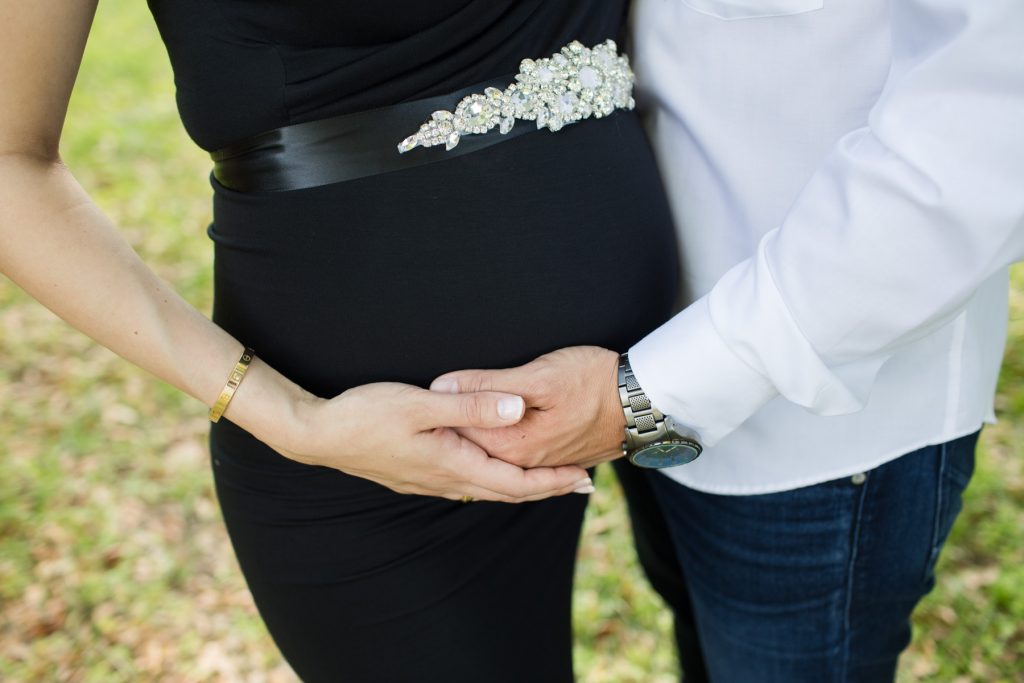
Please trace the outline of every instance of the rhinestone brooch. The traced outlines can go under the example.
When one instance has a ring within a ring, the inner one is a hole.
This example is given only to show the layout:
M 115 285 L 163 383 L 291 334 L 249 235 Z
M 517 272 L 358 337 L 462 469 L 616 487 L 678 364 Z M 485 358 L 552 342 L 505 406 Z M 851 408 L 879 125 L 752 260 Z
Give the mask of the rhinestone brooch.
M 464 135 L 486 133 L 497 126 L 501 134 L 509 133 L 517 119 L 535 121 L 536 127 L 557 131 L 564 126 L 590 117 L 599 118 L 610 114 L 617 108 L 634 109 L 635 103 L 632 94 L 634 75 L 629 66 L 627 56 L 618 54 L 616 43 L 610 39 L 589 49 L 576 40 L 548 58 L 523 60 L 514 82 L 503 91 L 493 87 L 466 96 L 456 106 L 454 112 L 444 110 L 436 111 L 417 131 L 398 144 L 398 151 L 403 154 L 418 146 L 429 147 L 444 144 L 447 151 L 453 149 Z

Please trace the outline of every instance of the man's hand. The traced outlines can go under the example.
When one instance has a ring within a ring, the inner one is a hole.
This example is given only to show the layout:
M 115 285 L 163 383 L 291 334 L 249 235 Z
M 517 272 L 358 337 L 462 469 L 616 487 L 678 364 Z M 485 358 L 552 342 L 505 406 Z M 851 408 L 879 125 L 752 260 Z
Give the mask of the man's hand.
M 588 467 L 622 456 L 625 422 L 617 388 L 618 352 L 594 346 L 579 346 L 560 349 L 515 368 L 495 370 L 460 370 L 440 376 L 430 385 L 432 390 L 450 392 L 500 391 L 522 396 L 526 404 L 525 416 L 512 426 L 486 429 L 472 427 L 457 429 L 459 433 L 479 445 L 492 456 L 523 467 L 552 466 L 572 464 Z

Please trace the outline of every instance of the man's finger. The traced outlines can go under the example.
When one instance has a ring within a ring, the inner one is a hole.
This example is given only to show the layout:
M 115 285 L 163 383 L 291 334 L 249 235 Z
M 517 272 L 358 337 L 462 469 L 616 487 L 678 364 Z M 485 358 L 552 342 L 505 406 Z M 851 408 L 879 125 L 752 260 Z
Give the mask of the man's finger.
M 471 427 L 492 428 L 508 426 L 517 422 L 524 416 L 525 404 L 519 395 L 491 391 L 451 394 L 432 391 L 423 391 L 420 420 L 420 424 L 425 430 L 440 427 Z
M 475 459 L 464 468 L 463 477 L 474 484 L 514 499 L 537 499 L 592 486 L 588 473 L 584 468 L 573 465 L 524 469 L 496 458 L 487 457 L 482 459 Z
M 506 427 L 494 428 L 460 427 L 455 429 L 458 434 L 481 447 L 485 452 L 494 457 L 517 464 L 513 456 L 522 450 L 527 449 L 527 431 L 520 423 Z
M 470 495 L 476 498 L 514 502 L 544 498 L 581 489 L 587 494 L 592 483 L 586 470 L 575 465 L 569 465 L 551 468 L 545 467 L 527 470 L 490 456 L 476 444 L 458 435 L 454 430 L 444 429 L 433 432 L 429 437 L 437 441 L 439 452 L 447 454 L 445 460 L 465 485 L 458 488 L 459 495 Z M 490 494 L 478 495 L 473 490 L 486 489 Z

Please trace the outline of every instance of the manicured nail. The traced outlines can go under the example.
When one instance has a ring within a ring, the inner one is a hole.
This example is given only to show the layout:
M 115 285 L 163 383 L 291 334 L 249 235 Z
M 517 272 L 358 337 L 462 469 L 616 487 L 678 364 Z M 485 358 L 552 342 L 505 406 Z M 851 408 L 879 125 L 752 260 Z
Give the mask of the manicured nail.
M 578 489 L 579 488 L 591 486 L 593 485 L 592 479 L 589 477 L 580 480 L 574 483 L 573 487 Z
M 506 420 L 516 419 L 522 414 L 524 407 L 524 403 L 522 398 L 517 396 L 510 396 L 499 400 L 498 405 L 498 413 L 500 418 Z
M 574 493 L 583 494 L 590 494 L 594 492 L 596 488 L 592 485 L 588 485 L 574 490 Z
M 458 385 L 455 379 L 448 378 L 441 378 L 434 381 L 430 386 L 430 390 L 445 393 L 458 393 Z

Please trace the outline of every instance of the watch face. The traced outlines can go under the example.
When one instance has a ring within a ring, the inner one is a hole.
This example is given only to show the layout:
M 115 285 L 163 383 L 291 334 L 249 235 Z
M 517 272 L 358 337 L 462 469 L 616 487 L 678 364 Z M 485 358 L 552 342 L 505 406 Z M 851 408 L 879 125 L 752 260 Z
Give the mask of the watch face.
M 700 455 L 700 449 L 691 443 L 675 441 L 655 444 L 638 449 L 630 457 L 630 461 L 635 465 L 648 468 L 662 468 L 682 465 L 693 461 Z

